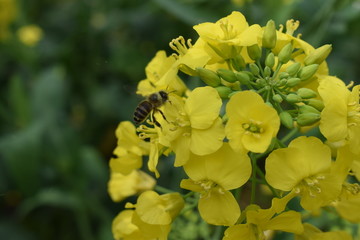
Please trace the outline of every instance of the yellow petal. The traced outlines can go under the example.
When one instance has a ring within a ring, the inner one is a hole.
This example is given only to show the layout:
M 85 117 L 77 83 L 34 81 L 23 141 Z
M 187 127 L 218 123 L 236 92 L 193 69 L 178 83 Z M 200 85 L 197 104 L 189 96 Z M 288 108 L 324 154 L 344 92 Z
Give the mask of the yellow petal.
M 258 238 L 253 231 L 253 228 L 249 225 L 251 224 L 241 224 L 233 226 L 230 227 L 225 231 L 223 240 L 237 240 L 241 239 L 252 240 L 258 240 Z
M 214 121 L 219 115 L 220 108 L 222 104 L 221 98 L 219 96 L 217 92 L 214 88 L 210 87 L 198 87 L 191 92 L 185 104 L 185 110 L 189 118 L 191 123 L 191 127 L 197 129 L 204 129 L 208 128 L 212 125 Z
M 251 165 L 250 160 L 247 154 L 243 152 L 236 152 L 232 150 L 228 143 L 224 143 L 222 147 L 215 153 L 203 156 L 200 156 L 192 154 L 190 157 L 190 161 L 185 165 L 184 164 L 184 169 L 188 176 L 195 181 L 207 179 L 212 181 L 219 185 L 226 190 L 234 189 L 239 187 L 243 185 L 249 179 L 251 172 Z
M 277 216 L 271 219 L 266 225 L 266 229 L 269 230 L 278 230 L 286 232 L 289 232 L 297 234 L 301 234 L 304 230 L 301 220 L 301 214 L 297 212 L 293 211 L 286 211 L 288 212 L 284 212 Z
M 216 151 L 222 146 L 224 137 L 225 137 L 224 127 L 220 118 L 217 118 L 214 122 L 214 124 L 207 129 L 192 129 L 191 136 L 190 149 L 192 153 L 199 155 L 205 155 L 210 154 Z
M 204 198 L 200 198 L 198 207 L 201 216 L 207 223 L 215 225 L 222 225 L 227 226 L 234 225 L 240 216 L 240 208 L 235 198 L 229 191 L 219 192 L 218 189 L 213 189 L 209 195 L 209 197 Z

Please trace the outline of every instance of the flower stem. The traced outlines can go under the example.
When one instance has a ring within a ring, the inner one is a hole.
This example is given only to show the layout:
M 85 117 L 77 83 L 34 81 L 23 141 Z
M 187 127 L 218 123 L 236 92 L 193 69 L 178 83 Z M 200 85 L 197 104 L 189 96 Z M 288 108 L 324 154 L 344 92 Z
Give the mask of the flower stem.
M 256 190 L 257 179 L 256 178 L 257 167 L 256 160 L 258 160 L 254 157 L 249 156 L 251 157 L 252 165 L 252 169 L 253 167 L 252 171 L 251 182 L 252 182 L 251 189 L 251 193 L 250 204 L 253 204 L 255 202 Z
M 162 193 L 172 193 L 175 192 L 171 190 L 164 187 L 162 187 L 158 185 L 156 185 L 154 189 L 159 192 Z
M 293 128 L 287 135 L 283 137 L 280 141 L 285 144 L 298 132 L 298 128 Z

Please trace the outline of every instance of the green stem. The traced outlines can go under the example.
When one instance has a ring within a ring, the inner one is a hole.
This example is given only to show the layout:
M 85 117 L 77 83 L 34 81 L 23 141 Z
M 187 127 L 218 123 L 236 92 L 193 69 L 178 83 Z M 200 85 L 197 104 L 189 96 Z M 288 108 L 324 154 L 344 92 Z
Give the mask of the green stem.
M 298 134 L 298 130 L 297 128 L 293 128 L 289 133 L 280 140 L 283 144 L 286 144 L 297 132 Z
M 259 176 L 263 179 L 265 184 L 268 186 L 272 193 L 275 197 L 279 197 L 279 196 L 275 189 L 267 182 L 265 178 L 265 174 L 261 171 L 262 170 L 258 168 L 256 169 Z
M 257 178 L 256 180 L 257 165 L 256 163 L 257 159 L 254 157 L 249 156 L 251 157 L 252 165 L 252 169 L 253 167 L 252 171 L 251 182 L 252 182 L 251 189 L 251 195 L 250 204 L 253 204 L 255 202 L 256 190 L 256 186 L 257 180 L 256 182 Z
M 175 192 L 171 190 L 164 187 L 162 187 L 158 185 L 156 185 L 154 189 L 159 192 L 162 193 L 166 193 L 164 194 L 168 193 L 172 193 Z

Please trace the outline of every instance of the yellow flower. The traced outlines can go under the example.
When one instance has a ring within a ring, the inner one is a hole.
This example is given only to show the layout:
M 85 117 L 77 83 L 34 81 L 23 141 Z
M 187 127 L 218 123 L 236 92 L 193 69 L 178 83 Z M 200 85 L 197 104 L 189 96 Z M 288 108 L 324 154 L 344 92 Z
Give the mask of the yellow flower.
M 216 152 L 208 155 L 202 156 L 191 154 L 190 160 L 183 166 L 186 173 L 190 178 L 182 180 L 180 186 L 185 189 L 200 193 L 200 197 L 198 205 L 200 214 L 205 221 L 210 224 L 227 226 L 235 224 L 235 223 L 240 216 L 240 208 L 236 200 L 229 190 L 235 189 L 240 187 L 249 179 L 251 172 L 251 167 L 250 160 L 246 153 L 242 152 L 234 152 L 227 143 L 224 143 L 222 147 Z
M 360 114 L 359 91 L 360 87 L 359 85 L 354 87 L 351 93 L 342 81 L 335 77 L 330 77 L 330 76 L 320 81 L 318 90 L 323 101 L 325 107 L 321 113 L 320 128 L 321 133 L 326 137 L 329 142 L 333 143 L 333 145 L 342 146 L 346 144 L 349 144 L 351 152 L 360 153 Z
M 169 81 L 168 85 L 160 83 L 160 79 L 172 68 L 176 61 L 175 57 L 171 55 L 171 56 L 167 57 L 165 51 L 158 51 L 155 56 L 148 64 L 145 69 L 146 75 L 147 78 L 139 82 L 136 93 L 146 97 L 153 93 L 161 90 L 165 90 L 169 92 L 174 91 L 181 95 L 187 88 L 181 79 L 174 73 L 172 81 Z
M 198 67 L 203 67 L 210 59 L 210 57 L 206 51 L 205 51 L 202 43 L 198 41 L 193 45 L 191 43 L 191 39 L 187 41 L 181 36 L 175 39 L 170 42 L 170 47 L 177 53 L 170 55 L 176 59 L 170 68 L 164 74 L 159 81 L 159 85 L 167 86 L 172 84 L 172 81 L 177 78 L 178 69 L 185 66 L 193 70 Z
M 243 91 L 238 93 L 237 93 L 231 97 L 226 107 L 226 113 L 229 119 L 225 128 L 226 135 L 229 140 L 230 146 L 235 150 L 245 149 L 252 152 L 261 153 L 266 151 L 271 142 L 272 138 L 276 136 L 280 126 L 280 120 L 276 110 L 264 103 L 263 99 L 257 93 L 250 91 Z
M 32 46 L 36 45 L 41 39 L 43 35 L 43 31 L 42 30 L 39 26 L 35 25 L 28 25 L 20 28 L 17 32 L 17 34 L 21 42 L 23 42 L 25 45 Z
M 108 183 L 108 191 L 112 200 L 115 202 L 119 202 L 128 197 L 142 192 L 151 189 L 155 186 L 156 182 L 153 178 L 144 172 L 139 170 L 133 170 L 130 174 L 126 175 L 116 172 L 111 172 L 110 179 Z
M 171 124 L 167 131 L 164 128 L 164 135 L 167 135 L 171 143 L 171 147 L 176 155 L 175 166 L 181 166 L 187 162 L 189 158 L 189 154 L 192 153 L 199 155 L 204 155 L 212 153 L 218 150 L 223 145 L 224 129 L 219 113 L 222 103 L 222 102 L 216 90 L 211 87 L 200 87 L 193 90 L 188 96 L 188 98 L 184 101 L 175 95 L 171 100 L 170 98 L 171 104 L 167 104 L 168 110 L 165 105 L 164 114 L 169 117 L 168 120 Z
M 209 44 L 210 48 L 214 50 L 218 56 L 226 60 L 232 58 L 236 57 L 241 51 L 243 46 L 250 46 L 258 43 L 258 37 L 262 30 L 260 26 L 256 24 L 249 26 L 244 16 L 239 12 L 234 11 L 230 15 L 219 20 L 215 23 L 208 22 L 193 26 L 197 32 L 202 40 Z
M 308 223 L 304 223 L 304 231 L 305 232 L 300 235 L 295 235 L 295 240 L 352 240 L 352 237 L 347 233 L 343 231 L 341 231 L 323 232 L 314 226 Z
M 149 224 L 142 221 L 134 210 L 124 210 L 117 215 L 114 219 L 112 225 L 112 229 L 113 235 L 115 240 L 152 240 L 156 239 L 161 240 L 167 240 L 167 236 L 170 231 L 170 225 L 163 225 Z
M 121 122 L 116 130 L 116 135 L 118 140 L 117 144 L 119 145 L 115 148 L 114 153 L 115 157 L 110 159 L 110 167 L 112 171 L 120 173 L 126 175 L 130 173 L 135 169 L 141 168 L 142 164 L 142 156 L 147 155 L 149 151 L 149 147 L 148 143 L 140 139 L 136 134 L 135 126 L 131 122 L 127 121 Z
M 225 231 L 223 240 L 228 240 L 249 239 L 253 240 L 258 239 L 265 239 L 265 231 L 272 230 L 277 230 L 299 234 L 300 234 L 304 231 L 303 227 L 301 223 L 301 214 L 297 212 L 293 211 L 289 211 L 283 212 L 285 208 L 284 201 L 283 199 L 279 199 L 275 198 L 270 209 L 261 209 L 255 205 L 251 205 L 247 207 L 246 212 L 246 223 L 233 226 L 231 226 Z M 289 199 L 288 197 L 285 197 L 285 205 Z
M 141 194 L 138 198 L 136 204 L 127 203 L 125 207 L 130 208 L 136 207 L 135 211 L 139 217 L 142 221 L 148 224 L 157 225 L 169 225 L 180 212 L 184 206 L 184 201 L 179 193 L 172 193 L 160 195 L 153 191 L 146 191 Z
M 354 223 L 360 223 L 360 214 L 359 216 L 360 208 L 360 188 L 359 184 L 353 184 L 345 183 L 347 184 L 343 184 L 343 187 L 342 192 L 337 201 L 333 202 L 332 206 L 333 205 L 342 218 Z
M 344 157 L 338 157 L 337 161 L 334 168 L 332 168 L 331 152 L 329 148 L 318 139 L 314 137 L 307 137 L 303 136 L 297 138 L 291 142 L 287 148 L 278 149 L 273 151 L 268 157 L 265 162 L 266 176 L 265 176 L 268 183 L 275 188 L 284 191 L 293 191 L 301 196 L 301 205 L 304 209 L 312 211 L 328 204 L 339 196 L 342 184 L 346 175 L 348 168 L 344 165 L 349 165 Z

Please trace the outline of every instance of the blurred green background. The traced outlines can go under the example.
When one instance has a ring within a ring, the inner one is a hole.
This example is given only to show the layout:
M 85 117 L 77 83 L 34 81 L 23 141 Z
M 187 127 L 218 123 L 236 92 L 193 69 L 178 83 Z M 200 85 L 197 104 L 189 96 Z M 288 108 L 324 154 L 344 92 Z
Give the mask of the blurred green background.
M 316 47 L 329 43 L 333 45 L 333 50 L 328 59 L 330 73 L 341 78 L 346 82 L 357 81 L 360 75 L 360 0 L 315 0 L 309 1 L 293 0 L 256 0 L 250 1 L 232 0 L 148 0 L 0 0 L 0 206 L 0 239 L 20 240 L 47 239 L 75 240 L 112 239 L 111 221 L 124 205 L 112 203 L 107 193 L 108 161 L 117 143 L 113 132 L 121 120 L 131 120 L 133 111 L 140 99 L 135 93 L 137 82 L 145 78 L 144 68 L 158 50 L 164 49 L 170 54 L 169 42 L 180 35 L 196 40 L 197 36 L 191 26 L 206 21 L 215 21 L 227 15 L 234 10 L 242 11 L 250 24 L 258 23 L 264 26 L 269 19 L 274 19 L 277 25 L 291 18 L 302 22 L 297 33 L 303 33 L 302 38 Z

